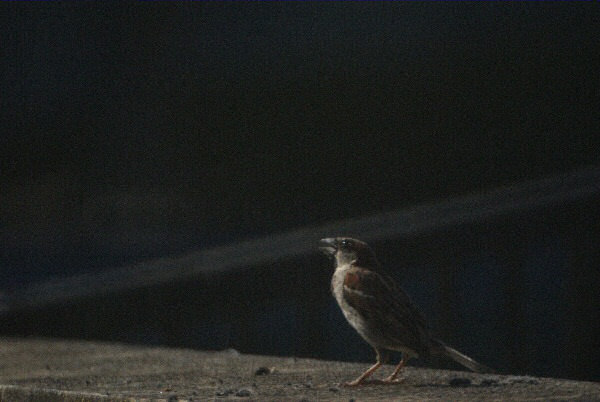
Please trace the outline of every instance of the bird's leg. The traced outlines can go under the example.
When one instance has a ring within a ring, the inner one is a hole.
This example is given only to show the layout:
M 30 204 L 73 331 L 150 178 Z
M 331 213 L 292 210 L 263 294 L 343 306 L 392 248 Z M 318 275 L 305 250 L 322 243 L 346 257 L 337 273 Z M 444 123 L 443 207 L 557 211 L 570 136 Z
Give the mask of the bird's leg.
M 343 385 L 348 387 L 352 387 L 359 386 L 364 384 L 366 379 L 367 379 L 382 365 L 383 361 L 382 355 L 379 350 L 376 350 L 376 358 L 377 360 L 375 364 L 373 365 L 356 379 L 352 381 L 344 383 Z
M 360 376 L 356 379 L 352 381 L 344 383 L 343 385 L 349 387 L 353 387 L 362 385 L 366 379 L 372 375 L 381 365 L 381 362 L 377 362 L 373 365 Z
M 401 371 L 405 364 L 407 359 L 403 356 L 399 363 L 396 367 L 392 374 L 386 378 L 382 380 L 382 383 L 390 384 L 394 384 L 399 383 L 403 381 L 403 379 L 398 380 L 397 377 L 398 375 Z

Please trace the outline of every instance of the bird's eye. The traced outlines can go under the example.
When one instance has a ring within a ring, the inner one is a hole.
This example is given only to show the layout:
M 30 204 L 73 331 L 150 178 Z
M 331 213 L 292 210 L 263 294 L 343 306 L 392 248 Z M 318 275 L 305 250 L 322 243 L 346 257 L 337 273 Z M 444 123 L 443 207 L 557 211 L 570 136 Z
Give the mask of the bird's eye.
M 341 244 L 343 248 L 347 248 L 351 247 L 351 243 L 352 244 L 350 240 L 346 239 L 342 240 Z

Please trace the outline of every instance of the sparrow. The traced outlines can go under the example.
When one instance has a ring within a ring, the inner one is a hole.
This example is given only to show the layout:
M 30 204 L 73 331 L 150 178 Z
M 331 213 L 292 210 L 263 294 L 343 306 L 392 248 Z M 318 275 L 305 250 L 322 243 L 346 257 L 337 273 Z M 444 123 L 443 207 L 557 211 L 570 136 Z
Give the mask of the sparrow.
M 402 381 L 398 376 L 405 365 L 410 359 L 419 357 L 426 358 L 432 355 L 444 355 L 471 370 L 480 373 L 492 373 L 491 369 L 452 348 L 431 335 L 424 317 L 417 307 L 408 296 L 381 267 L 372 250 L 365 242 L 347 237 L 321 238 L 319 249 L 335 260 L 335 269 L 331 282 L 331 291 L 348 322 L 376 352 L 376 363 L 354 380 L 343 384 L 352 387 L 368 384 L 396 384 Z M 383 380 L 369 380 L 373 373 L 385 362 L 388 351 L 401 352 L 402 358 L 391 374 Z

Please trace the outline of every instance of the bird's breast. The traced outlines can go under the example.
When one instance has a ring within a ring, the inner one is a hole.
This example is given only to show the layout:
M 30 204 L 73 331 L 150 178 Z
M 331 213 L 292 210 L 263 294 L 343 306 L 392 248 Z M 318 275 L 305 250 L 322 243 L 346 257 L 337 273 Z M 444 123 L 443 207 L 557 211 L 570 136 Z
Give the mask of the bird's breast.
M 334 296 L 340 307 L 344 310 L 344 305 L 346 304 L 343 297 L 343 293 L 344 279 L 347 272 L 350 266 L 340 266 L 342 267 L 337 267 L 332 277 L 331 288 Z
M 338 267 L 334 273 L 332 279 L 332 292 L 345 317 L 352 327 L 354 327 L 361 336 L 369 341 L 368 330 L 368 325 L 358 311 L 348 304 L 344 297 L 344 283 L 345 277 L 350 267 L 349 265 Z

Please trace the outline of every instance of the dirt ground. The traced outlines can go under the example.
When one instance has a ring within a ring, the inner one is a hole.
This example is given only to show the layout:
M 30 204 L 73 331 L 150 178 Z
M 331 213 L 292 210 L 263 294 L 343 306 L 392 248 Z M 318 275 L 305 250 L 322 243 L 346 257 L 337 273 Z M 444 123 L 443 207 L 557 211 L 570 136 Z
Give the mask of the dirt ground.
M 340 387 L 340 383 L 354 378 L 369 366 L 364 364 L 249 355 L 241 354 L 233 350 L 214 352 L 65 340 L 0 338 L 0 401 L 46 401 L 201 400 L 342 400 L 346 401 L 389 400 L 419 401 L 428 400 L 600 400 L 600 383 L 573 381 L 523 376 L 483 375 L 465 372 L 425 369 L 408 367 L 404 374 L 405 382 L 391 386 L 368 386 L 355 389 Z M 387 375 L 394 367 L 386 366 L 381 369 L 380 376 Z

